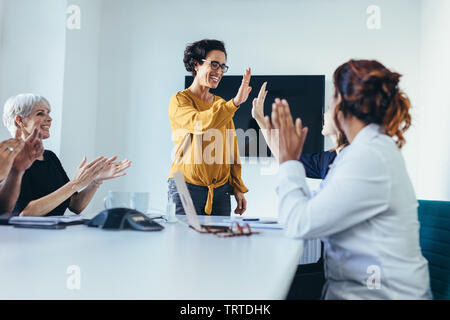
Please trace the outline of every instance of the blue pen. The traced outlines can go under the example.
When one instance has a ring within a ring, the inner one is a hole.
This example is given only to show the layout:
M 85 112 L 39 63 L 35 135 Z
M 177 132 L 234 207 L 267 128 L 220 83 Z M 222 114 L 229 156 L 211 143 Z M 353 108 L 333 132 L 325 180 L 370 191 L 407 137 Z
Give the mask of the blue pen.
M 243 221 L 259 221 L 259 218 L 244 218 Z

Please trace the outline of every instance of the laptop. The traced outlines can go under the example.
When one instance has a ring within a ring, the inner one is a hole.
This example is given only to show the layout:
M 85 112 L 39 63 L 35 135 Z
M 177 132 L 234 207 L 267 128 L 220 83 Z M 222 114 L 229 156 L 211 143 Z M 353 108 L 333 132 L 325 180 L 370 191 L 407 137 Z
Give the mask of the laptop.
M 187 187 L 183 174 L 179 171 L 173 173 L 173 176 L 182 204 L 184 210 L 190 227 L 197 231 L 202 232 L 208 231 L 212 228 L 222 229 L 224 230 L 230 228 L 230 223 L 225 222 L 221 223 L 216 223 L 200 224 L 192 199 Z

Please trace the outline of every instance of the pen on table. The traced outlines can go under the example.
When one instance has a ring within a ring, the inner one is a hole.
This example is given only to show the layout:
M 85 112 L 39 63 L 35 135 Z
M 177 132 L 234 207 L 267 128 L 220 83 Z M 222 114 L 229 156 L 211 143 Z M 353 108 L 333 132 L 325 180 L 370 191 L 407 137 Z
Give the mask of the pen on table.
M 244 218 L 243 221 L 259 221 L 259 218 Z

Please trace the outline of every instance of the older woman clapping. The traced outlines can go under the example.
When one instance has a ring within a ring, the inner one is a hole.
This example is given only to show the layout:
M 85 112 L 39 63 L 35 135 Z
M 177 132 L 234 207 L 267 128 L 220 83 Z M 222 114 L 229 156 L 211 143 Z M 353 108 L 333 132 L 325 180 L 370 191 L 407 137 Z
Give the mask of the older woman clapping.
M 123 171 L 130 166 L 131 162 L 127 160 L 116 162 L 117 156 L 109 159 L 102 156 L 87 164 L 86 156 L 79 166 L 74 178 L 70 180 L 56 155 L 51 150 L 45 150 L 42 156 L 38 158 L 24 174 L 19 198 L 14 209 L 14 213 L 26 216 L 46 216 L 63 215 L 67 208 L 78 214 L 82 212 L 89 203 L 103 180 L 110 179 L 124 175 Z M 24 140 L 36 129 L 40 130 L 42 139 L 50 138 L 50 129 L 52 121 L 50 114 L 51 108 L 49 102 L 43 97 L 32 94 L 21 94 L 9 99 L 5 104 L 3 118 L 4 124 L 14 137 L 16 130 L 20 129 Z

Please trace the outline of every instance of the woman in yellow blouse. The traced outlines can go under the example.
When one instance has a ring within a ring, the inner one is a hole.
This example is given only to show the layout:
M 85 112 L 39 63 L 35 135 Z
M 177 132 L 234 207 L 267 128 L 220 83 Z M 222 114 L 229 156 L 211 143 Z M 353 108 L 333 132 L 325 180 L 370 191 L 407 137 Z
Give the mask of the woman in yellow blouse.
M 190 87 L 173 95 L 169 105 L 169 117 L 172 128 L 175 152 L 169 175 L 169 196 L 176 203 L 176 214 L 185 214 L 173 179 L 173 173 L 179 170 L 183 174 L 198 214 L 208 214 L 228 216 L 231 212 L 230 194 L 234 194 L 237 204 L 235 213 L 242 215 L 245 211 L 247 206 L 244 194 L 248 191 L 241 178 L 241 168 L 233 118 L 235 111 L 246 101 L 251 90 L 249 85 L 251 74 L 250 67 L 246 70 L 240 87 L 235 97 L 228 101 L 212 94 L 208 90 L 217 88 L 223 75 L 229 68 L 225 65 L 227 56 L 224 43 L 220 41 L 204 39 L 193 43 L 187 46 L 183 60 L 187 71 L 191 72 L 194 77 L 194 81 Z

